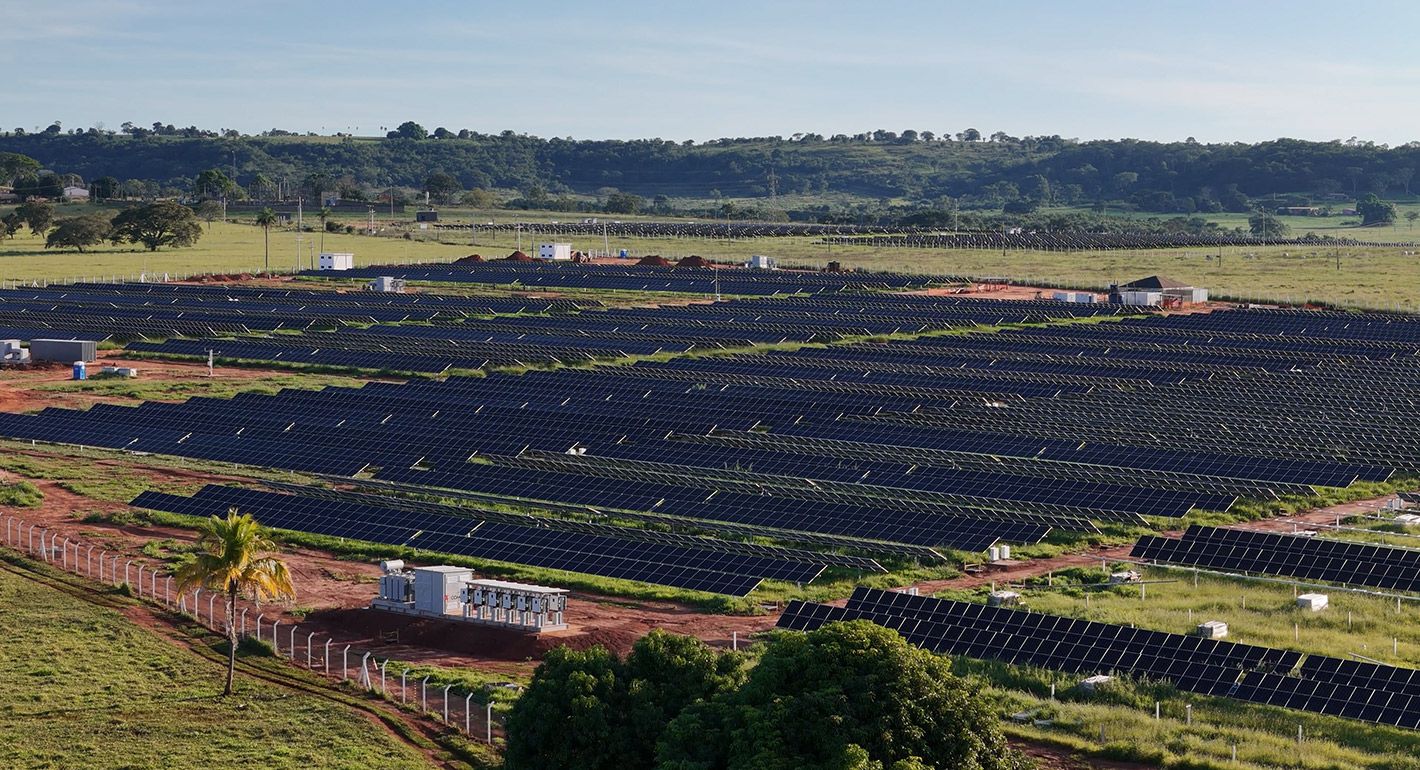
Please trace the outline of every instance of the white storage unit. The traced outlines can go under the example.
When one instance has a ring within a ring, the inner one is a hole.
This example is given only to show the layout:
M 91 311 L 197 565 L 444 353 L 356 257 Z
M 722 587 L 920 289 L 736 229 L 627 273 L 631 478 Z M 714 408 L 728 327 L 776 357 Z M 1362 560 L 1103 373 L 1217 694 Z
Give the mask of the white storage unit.
M 387 276 L 382 276 L 376 278 L 367 285 L 368 290 L 372 291 L 390 293 L 403 293 L 406 289 L 406 279 Z
M 1317 612 L 1327 608 L 1329 601 L 1328 595 L 1317 593 L 1300 594 L 1296 600 L 1296 606 L 1301 609 Z
M 770 270 L 775 269 L 776 265 L 774 258 L 762 255 L 752 255 L 748 266 L 755 269 L 763 269 Z
M 572 259 L 572 243 L 555 242 L 553 243 L 540 243 L 538 249 L 538 257 L 542 259 L 563 261 Z
M 462 596 L 463 584 L 471 579 L 472 573 L 470 569 L 452 566 L 433 566 L 414 569 L 414 605 L 417 612 L 441 615 L 462 615 Z
M 1208 291 L 1206 288 L 1194 287 L 1185 287 L 1181 288 L 1173 288 L 1164 290 L 1163 294 L 1172 297 L 1176 297 L 1186 304 L 1204 303 L 1208 301 Z
M 1015 606 L 1020 604 L 1021 596 L 1018 592 L 1004 590 L 991 592 L 988 597 L 988 606 Z
M 1197 635 L 1210 639 L 1220 639 L 1225 638 L 1228 634 L 1228 627 L 1225 622 L 1213 620 L 1198 625 L 1196 631 Z
M 1119 294 L 1121 304 L 1131 306 L 1154 306 L 1161 305 L 1163 301 L 1163 293 L 1158 291 L 1120 291 Z
M 1097 300 L 1096 295 L 1090 292 L 1056 291 L 1052 293 L 1052 298 L 1056 301 L 1086 304 L 1094 304 Z
M 324 271 L 339 271 L 350 270 L 354 268 L 354 253 L 331 253 L 323 252 L 319 255 L 318 264 L 318 269 Z

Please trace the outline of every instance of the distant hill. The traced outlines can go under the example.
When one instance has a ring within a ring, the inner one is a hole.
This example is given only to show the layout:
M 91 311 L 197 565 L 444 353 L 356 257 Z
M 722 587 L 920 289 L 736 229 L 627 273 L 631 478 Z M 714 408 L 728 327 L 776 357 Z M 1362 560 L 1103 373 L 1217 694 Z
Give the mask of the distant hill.
M 964 208 L 998 208 L 1013 202 L 1078 205 L 1104 200 L 1128 201 L 1141 210 L 1180 214 L 1246 209 L 1248 197 L 1283 194 L 1310 201 L 1343 200 L 1362 193 L 1407 194 L 1420 163 L 1420 144 L 1390 148 L 1365 142 L 1309 142 L 1284 139 L 1254 144 L 1157 143 L 1125 139 L 1078 142 L 1058 137 L 998 138 L 980 141 L 822 137 L 729 139 L 697 144 L 652 140 L 576 141 L 525 136 L 472 134 L 469 138 L 389 139 L 285 136 L 232 138 L 112 135 L 92 132 L 0 136 L 0 152 L 19 152 L 37 159 L 47 168 L 92 179 L 151 180 L 174 188 L 186 188 L 203 169 L 220 168 L 229 174 L 235 160 L 239 185 L 250 185 L 258 175 L 292 185 L 315 173 L 329 178 L 330 184 L 363 187 L 368 191 L 390 186 L 422 189 L 429 175 L 441 171 L 453 176 L 462 187 L 592 195 L 610 188 L 651 198 L 662 195 L 677 199 L 847 197 L 870 200 L 897 199 L 930 206 L 948 195 Z

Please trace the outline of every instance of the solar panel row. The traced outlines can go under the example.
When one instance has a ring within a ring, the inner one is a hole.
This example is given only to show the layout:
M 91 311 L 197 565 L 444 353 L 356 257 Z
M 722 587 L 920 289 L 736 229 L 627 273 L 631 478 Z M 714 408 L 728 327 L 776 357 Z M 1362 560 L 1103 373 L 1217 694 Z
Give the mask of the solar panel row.
M 232 507 L 251 514 L 270 527 L 476 558 L 742 596 L 767 578 L 807 584 L 822 571 L 825 565 L 750 554 L 725 553 L 677 545 L 632 541 L 601 534 L 567 531 L 453 515 L 394 508 L 365 501 L 330 499 L 209 485 L 190 498 L 146 492 L 130 503 L 139 507 L 198 516 L 220 515 Z
M 1134 558 L 1157 562 L 1211 568 L 1240 573 L 1255 573 L 1407 591 L 1420 591 L 1420 550 L 1367 543 L 1350 542 L 1325 538 L 1261 532 L 1237 529 L 1191 525 L 1181 538 L 1146 536 L 1137 541 L 1131 553 Z
M 1420 671 L 1370 663 L 1301 654 L 1297 652 L 1153 631 L 1043 614 L 859 588 L 844 607 L 792 601 L 778 621 L 779 628 L 810 631 L 832 622 L 863 619 L 900 632 L 908 642 L 933 652 L 1049 668 L 1074 674 L 1116 674 L 1169 680 L 1177 689 L 1420 730 Z

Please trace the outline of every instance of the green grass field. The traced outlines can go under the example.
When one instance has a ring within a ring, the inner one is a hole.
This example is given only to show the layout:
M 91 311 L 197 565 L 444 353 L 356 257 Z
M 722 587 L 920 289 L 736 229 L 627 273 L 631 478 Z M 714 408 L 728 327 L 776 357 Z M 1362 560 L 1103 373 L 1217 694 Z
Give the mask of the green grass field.
M 1393 599 L 1337 590 L 1317 589 L 1330 595 L 1330 608 L 1316 613 L 1295 608 L 1293 587 L 1274 583 L 1199 574 L 1196 587 L 1192 571 L 1184 569 L 1140 569 L 1146 581 L 1173 581 L 1145 583 L 1142 593 L 1139 585 L 1084 589 L 1079 582 L 1103 582 L 1107 577 L 1096 567 L 1091 570 L 1066 572 L 1049 581 L 1043 578 L 1029 581 L 1022 591 L 1025 606 L 1034 611 L 1117 624 L 1128 624 L 1173 633 L 1192 633 L 1198 624 L 1213 619 L 1229 624 L 1229 640 L 1345 658 L 1354 653 L 1399 666 L 1420 667 L 1420 604 L 1404 600 L 1398 613 Z M 987 589 L 945 594 L 953 598 L 984 601 Z
M 221 667 L 130 622 L 117 611 L 95 606 L 7 572 L 0 572 L 0 659 L 7 663 L 0 667 L 0 765 L 9 768 L 153 768 L 206 770 L 210 768 L 430 768 L 425 757 L 387 735 L 383 728 L 338 705 L 316 697 L 239 677 L 239 695 L 229 699 L 218 698 L 224 673 Z
M 1008 732 L 1019 737 L 1049 741 L 1101 756 L 1138 761 L 1162 767 L 1333 768 L 1420 768 L 1420 737 L 1413 732 L 1227 699 L 1179 692 L 1167 684 L 1117 680 L 1101 693 L 1088 695 L 1075 686 L 1083 676 L 979 661 L 958 660 L 959 670 L 982 679 L 984 689 L 998 699 L 1004 715 L 1025 712 L 1050 724 L 1009 724 Z M 1204 620 L 1221 620 L 1229 624 L 1229 640 L 1347 658 L 1352 653 L 1411 668 L 1420 663 L 1419 607 L 1407 601 L 1398 614 L 1393 600 L 1331 590 L 1331 607 L 1317 614 L 1296 609 L 1291 587 L 1201 574 L 1195 586 L 1191 571 L 1147 569 L 1142 572 L 1149 582 L 1142 596 L 1139 585 L 1090 589 L 1081 586 L 1104 581 L 1102 570 L 1076 568 L 1029 581 L 1021 590 L 1028 610 L 1177 633 L 1189 633 Z M 937 596 L 983 602 L 988 588 L 941 593 Z M 1161 702 L 1162 721 L 1153 719 L 1154 702 Z M 1188 725 L 1184 714 L 1191 703 L 1193 723 Z M 1305 738 L 1300 746 L 1296 739 L 1299 724 Z M 1056 698 L 1050 698 L 1050 684 L 1056 685 Z M 1236 745 L 1238 763 L 1231 760 Z
M 1002 275 L 1043 284 L 1096 288 L 1157 273 L 1209 288 L 1217 296 L 1287 302 L 1316 301 L 1366 308 L 1415 309 L 1420 289 L 1420 257 L 1401 247 L 1254 247 L 1217 250 L 1189 249 L 1065 253 L 1061 252 L 964 250 L 827 246 L 810 237 L 747 240 L 615 238 L 612 249 L 626 248 L 638 256 L 655 252 L 672 259 L 695 253 L 714 260 L 743 261 L 753 254 L 769 254 L 787 264 L 821 267 L 832 261 L 865 269 L 980 276 Z M 212 272 L 253 272 L 263 268 L 263 231 L 248 224 L 214 223 L 195 247 L 148 252 L 127 247 L 102 246 L 85 254 L 44 250 L 42 240 L 26 233 L 0 244 L 0 281 L 130 278 Z M 475 246 L 469 234 L 413 230 L 409 241 L 400 237 L 326 234 L 325 250 L 354 252 L 357 265 L 430 261 L 447 262 L 475 251 L 491 259 L 505 256 L 517 246 L 517 234 L 479 230 Z M 296 266 L 297 237 L 303 238 L 301 267 L 308 266 L 312 250 L 320 249 L 320 233 L 297 233 L 291 228 L 271 231 L 272 270 L 288 271 Z M 1312 227 L 1293 229 L 1376 240 L 1409 240 L 1409 223 L 1379 229 L 1323 228 L 1324 218 L 1306 218 Z M 498 221 L 576 221 L 576 216 L 543 212 L 465 212 L 463 218 L 481 222 L 494 215 Z M 576 248 L 601 249 L 601 238 L 571 238 Z M 527 251 L 545 236 L 525 231 L 521 246 Z M 82 213 L 84 206 L 63 207 L 61 215 Z M 458 221 L 460 211 L 447 218 Z

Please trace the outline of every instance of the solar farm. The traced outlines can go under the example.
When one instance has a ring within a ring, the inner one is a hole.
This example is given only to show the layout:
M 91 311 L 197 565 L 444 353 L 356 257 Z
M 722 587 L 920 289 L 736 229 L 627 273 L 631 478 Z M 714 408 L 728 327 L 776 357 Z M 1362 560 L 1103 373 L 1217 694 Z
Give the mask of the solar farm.
M 0 289 L 0 338 L 96 340 L 107 362 L 180 370 L 343 374 L 351 383 L 165 400 L 108 398 L 0 412 L 7 473 L 54 484 L 53 462 L 97 462 L 135 479 L 85 526 L 121 529 L 136 549 L 233 508 L 252 514 L 326 574 L 354 561 L 368 578 L 380 559 L 463 566 L 481 576 L 570 588 L 568 629 L 545 634 L 575 644 L 664 625 L 725 645 L 774 629 L 803 632 L 845 618 L 875 622 L 981 678 L 1016 720 L 1016 734 L 1099 749 L 1148 729 L 1153 705 L 1174 716 L 1166 732 L 1220 763 L 1241 743 L 1287 740 L 1300 726 L 1343 747 L 1380 744 L 1402 753 L 1420 745 L 1420 625 L 1414 621 L 1420 546 L 1402 513 L 1420 478 L 1420 442 L 1407 423 L 1420 392 L 1420 318 L 1406 314 L 1211 305 L 1190 310 L 946 293 L 962 276 L 497 262 L 365 268 L 265 282 L 61 284 Z M 371 593 L 357 582 L 325 579 L 312 622 L 339 629 Z M 478 628 L 477 659 L 515 670 L 537 654 L 492 652 L 499 629 Z M 1331 594 L 1331 608 L 1303 615 L 1287 594 Z M 366 279 L 403 277 L 412 293 L 359 291 Z M 1203 638 L 1194 628 L 1205 620 L 1228 620 L 1229 638 Z M 819 235 L 856 239 L 862 232 L 824 229 Z M 1079 686 L 1088 677 L 1112 678 L 1098 690 Z M 44 372 L 0 372 L 16 382 Z

